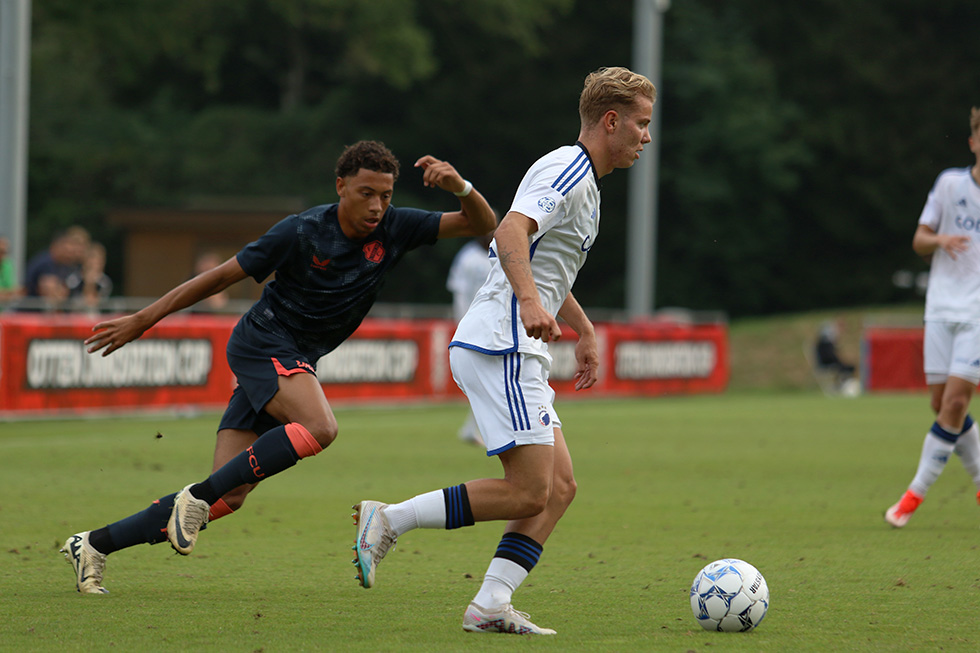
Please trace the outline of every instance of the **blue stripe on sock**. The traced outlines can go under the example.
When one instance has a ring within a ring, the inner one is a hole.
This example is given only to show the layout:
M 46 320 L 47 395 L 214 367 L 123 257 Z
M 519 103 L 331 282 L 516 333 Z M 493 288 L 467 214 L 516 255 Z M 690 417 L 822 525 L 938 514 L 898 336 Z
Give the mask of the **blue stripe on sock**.
M 508 559 L 530 571 L 537 563 L 543 550 L 543 546 L 532 539 L 520 533 L 504 533 L 499 544 L 494 557 Z
M 974 421 L 971 415 L 967 414 L 965 418 L 963 427 L 959 435 L 961 435 L 970 429 L 974 425 Z
M 451 487 L 446 490 L 448 492 L 447 513 L 447 528 L 456 528 L 460 520 L 460 514 L 461 512 L 459 504 L 460 499 L 458 487 Z
M 952 433 L 946 430 L 937 423 L 939 422 L 934 422 L 930 430 L 931 433 L 942 440 L 951 443 L 955 443 L 959 436 L 959 433 Z
M 466 492 L 465 483 L 458 486 L 444 488 L 443 490 L 446 512 L 446 524 L 445 528 L 448 530 L 474 525 L 474 521 L 471 510 L 469 506 L 468 496 Z

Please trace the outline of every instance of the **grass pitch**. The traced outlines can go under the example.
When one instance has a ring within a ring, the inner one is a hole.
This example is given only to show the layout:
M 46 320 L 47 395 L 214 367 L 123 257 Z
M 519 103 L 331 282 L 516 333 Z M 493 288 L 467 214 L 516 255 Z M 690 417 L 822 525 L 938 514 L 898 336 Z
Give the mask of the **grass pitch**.
M 178 557 L 165 545 L 135 547 L 109 557 L 104 596 L 76 595 L 71 571 L 58 549 L 70 533 L 95 528 L 144 508 L 150 501 L 207 475 L 217 417 L 186 419 L 153 418 L 0 423 L 0 580 L 0 650 L 417 651 L 499 650 L 501 646 L 563 651 L 811 651 L 980 650 L 980 636 L 972 626 L 980 594 L 977 561 L 979 514 L 972 483 L 955 458 L 907 528 L 894 531 L 882 521 L 883 510 L 898 498 L 914 472 L 923 436 L 932 420 L 925 394 L 831 400 L 815 394 L 729 394 L 718 396 L 558 403 L 580 483 L 578 497 L 546 545 L 541 562 L 515 597 L 515 605 L 559 635 L 528 640 L 463 633 L 462 611 L 477 589 L 501 533 L 500 523 L 453 531 L 414 531 L 383 561 L 373 590 L 357 587 L 351 562 L 354 532 L 349 507 L 361 498 L 395 501 L 477 477 L 499 475 L 499 463 L 455 439 L 465 406 L 338 410 L 340 437 L 327 451 L 262 484 L 240 513 L 211 524 L 190 557 Z M 761 569 L 771 589 L 771 609 L 762 625 L 750 634 L 706 633 L 694 621 L 688 601 L 689 584 L 703 564 L 721 557 L 741 557 Z

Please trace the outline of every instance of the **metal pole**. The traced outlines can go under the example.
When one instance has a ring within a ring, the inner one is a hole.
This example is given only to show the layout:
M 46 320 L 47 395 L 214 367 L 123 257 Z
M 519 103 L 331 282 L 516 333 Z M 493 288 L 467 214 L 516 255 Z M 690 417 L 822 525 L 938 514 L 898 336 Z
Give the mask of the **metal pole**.
M 30 25 L 31 7 L 30 0 L 0 0 L 0 234 L 9 237 L 11 245 L 11 256 L 16 278 L 20 278 L 24 266 L 26 237 L 26 200 L 30 40 Z
M 627 312 L 631 319 L 640 319 L 651 316 L 655 305 L 657 214 L 661 98 L 654 105 L 650 131 L 652 142 L 645 147 L 638 160 L 630 170 L 628 194 L 628 229 L 626 294 Z M 651 80 L 660 92 L 661 81 L 663 14 L 669 7 L 669 0 L 634 0 L 633 69 Z

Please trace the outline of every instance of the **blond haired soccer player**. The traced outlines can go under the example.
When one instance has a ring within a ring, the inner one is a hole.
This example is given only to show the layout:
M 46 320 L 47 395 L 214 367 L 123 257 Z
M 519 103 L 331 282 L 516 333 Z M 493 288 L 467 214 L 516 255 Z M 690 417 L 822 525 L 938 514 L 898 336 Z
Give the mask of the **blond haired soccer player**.
M 227 360 L 238 382 L 219 425 L 210 477 L 156 500 L 144 510 L 101 528 L 70 535 L 62 550 L 76 573 L 76 588 L 83 593 L 106 593 L 102 583 L 107 555 L 136 544 L 168 541 L 179 554 L 190 554 L 204 525 L 239 508 L 256 484 L 325 449 L 337 437 L 338 424 L 315 373 L 316 362 L 352 335 L 375 301 L 387 275 L 406 252 L 441 238 L 479 235 L 493 230 L 497 220 L 487 201 L 448 162 L 426 155 L 416 161 L 424 185 L 450 192 L 458 198 L 460 209 L 446 213 L 394 206 L 391 201 L 400 163 L 380 141 L 361 141 L 345 149 L 337 161 L 335 183 L 339 201 L 287 217 L 227 261 L 190 279 L 137 313 L 94 325 L 94 334 L 85 341 L 92 353 L 103 349 L 105 356 L 134 340 L 167 315 L 203 300 L 250 276 L 259 282 L 275 274 L 260 298 L 235 326 L 227 347 Z
M 940 173 L 929 194 L 913 239 L 913 250 L 922 257 L 932 257 L 925 307 L 924 370 L 936 419 L 925 437 L 916 474 L 904 495 L 885 512 L 885 520 L 897 529 L 905 526 L 943 470 L 951 455 L 956 452 L 980 491 L 980 431 L 968 411 L 973 392 L 980 378 L 980 224 L 980 107 L 971 109 L 969 147 L 975 158 L 973 166 L 948 169 Z
M 491 252 L 494 262 L 487 279 L 458 326 L 449 348 L 453 376 L 468 398 L 485 441 L 488 456 L 497 456 L 503 467 L 503 478 L 485 478 L 422 494 L 396 505 L 364 500 L 354 507 L 358 535 L 354 546 L 359 580 L 366 589 L 373 586 L 378 564 L 399 536 L 415 528 L 456 529 L 479 521 L 506 520 L 506 526 L 481 587 L 463 614 L 463 630 L 484 633 L 554 634 L 554 630 L 539 627 L 511 606 L 511 597 L 537 563 L 547 539 L 577 491 L 571 461 L 548 381 L 551 361 L 547 343 L 560 337 L 558 315 L 577 333 L 575 389 L 589 389 L 598 379 L 598 353 L 593 325 L 571 293 L 572 284 L 596 241 L 600 220 L 600 181 L 615 169 L 631 167 L 651 138 L 649 130 L 657 90 L 648 79 L 623 67 L 609 67 L 588 74 L 579 100 L 581 128 L 576 144 L 560 147 L 536 161 L 524 176 L 511 207 L 496 230 Z

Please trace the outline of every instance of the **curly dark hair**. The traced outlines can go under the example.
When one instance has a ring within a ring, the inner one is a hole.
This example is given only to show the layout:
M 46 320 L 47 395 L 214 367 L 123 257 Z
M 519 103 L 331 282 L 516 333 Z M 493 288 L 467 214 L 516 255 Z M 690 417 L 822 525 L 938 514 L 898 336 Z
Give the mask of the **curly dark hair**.
M 335 172 L 337 177 L 342 178 L 356 175 L 360 169 L 364 169 L 376 172 L 391 173 L 396 181 L 399 174 L 399 165 L 398 161 L 391 151 L 382 143 L 377 141 L 360 141 L 346 147 L 338 159 Z

